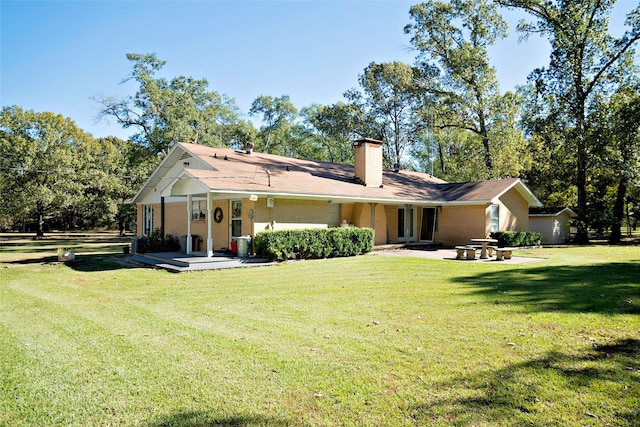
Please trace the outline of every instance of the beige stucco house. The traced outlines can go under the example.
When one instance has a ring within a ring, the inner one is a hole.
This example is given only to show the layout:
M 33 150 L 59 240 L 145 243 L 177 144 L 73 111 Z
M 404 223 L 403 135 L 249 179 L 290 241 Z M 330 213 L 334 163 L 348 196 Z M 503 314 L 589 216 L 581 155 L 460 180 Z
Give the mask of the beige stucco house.
M 496 230 L 529 230 L 529 207 L 541 206 L 540 202 L 520 179 L 508 179 L 460 183 L 448 183 L 424 173 L 383 170 L 381 141 L 361 139 L 354 142 L 355 165 L 327 163 L 254 152 L 184 143 L 176 144 L 132 200 L 138 207 L 137 235 L 145 235 L 157 228 L 166 234 L 185 236 L 187 251 L 204 251 L 209 255 L 232 246 L 232 242 L 242 236 L 252 236 L 261 231 L 298 228 L 354 226 L 374 228 L 375 245 L 409 242 L 439 243 L 448 246 L 469 243 L 469 239 L 483 237 Z

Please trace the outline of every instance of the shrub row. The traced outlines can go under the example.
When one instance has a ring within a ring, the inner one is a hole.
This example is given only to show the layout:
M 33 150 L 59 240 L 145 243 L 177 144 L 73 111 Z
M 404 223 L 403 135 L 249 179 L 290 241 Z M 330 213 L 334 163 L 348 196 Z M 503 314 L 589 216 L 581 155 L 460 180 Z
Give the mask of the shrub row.
M 320 229 L 308 229 L 273 231 L 265 231 L 255 234 L 255 249 L 258 256 L 277 261 L 296 259 L 320 259 L 325 258 L 353 256 L 370 252 L 373 247 L 373 230 L 369 228 L 324 228 Z
M 527 232 L 519 231 L 500 231 L 496 232 L 492 232 L 490 237 L 498 240 L 498 247 L 504 247 L 529 246 L 540 246 L 541 233 L 528 231 Z

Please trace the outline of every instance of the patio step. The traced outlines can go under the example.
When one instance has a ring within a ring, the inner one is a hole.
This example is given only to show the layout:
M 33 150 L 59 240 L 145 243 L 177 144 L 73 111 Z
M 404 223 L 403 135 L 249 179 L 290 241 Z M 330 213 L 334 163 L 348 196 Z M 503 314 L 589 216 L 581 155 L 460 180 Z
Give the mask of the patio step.
M 204 253 L 187 254 L 179 253 L 146 253 L 144 254 L 135 254 L 129 257 L 130 261 L 135 263 L 164 269 L 175 272 L 205 270 L 244 267 L 271 264 L 267 259 L 259 258 L 242 258 L 231 256 L 224 254 L 215 254 L 211 257 L 207 257 Z
M 207 257 L 204 253 L 199 256 L 196 254 L 168 253 L 147 253 L 142 255 L 142 256 L 149 259 L 163 262 L 182 267 L 188 267 L 192 265 L 233 261 L 241 259 L 236 257 L 232 257 L 222 254 L 215 254 L 211 257 Z

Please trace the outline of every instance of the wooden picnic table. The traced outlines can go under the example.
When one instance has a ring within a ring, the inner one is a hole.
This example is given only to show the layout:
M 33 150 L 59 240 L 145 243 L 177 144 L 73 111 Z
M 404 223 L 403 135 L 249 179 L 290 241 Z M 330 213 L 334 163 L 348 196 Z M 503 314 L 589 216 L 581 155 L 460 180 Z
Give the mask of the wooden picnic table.
M 470 241 L 474 243 L 479 243 L 482 245 L 481 250 L 480 259 L 486 259 L 488 258 L 487 253 L 487 248 L 490 243 L 498 243 L 498 239 L 484 238 L 475 238 Z

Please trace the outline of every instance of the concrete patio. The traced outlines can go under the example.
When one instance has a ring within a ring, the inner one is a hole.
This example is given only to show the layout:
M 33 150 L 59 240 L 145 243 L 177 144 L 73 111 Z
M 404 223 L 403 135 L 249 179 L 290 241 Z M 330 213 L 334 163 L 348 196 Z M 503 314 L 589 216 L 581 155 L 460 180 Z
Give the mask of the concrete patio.
M 182 272 L 223 269 L 262 266 L 275 264 L 266 259 L 262 258 L 251 257 L 243 258 L 228 254 L 222 253 L 214 253 L 213 257 L 208 257 L 205 252 L 195 252 L 188 254 L 177 252 L 169 252 L 167 253 L 155 253 L 135 254 L 127 258 L 127 262 L 143 266 L 163 269 L 174 272 Z
M 455 249 L 447 248 L 423 248 L 417 249 L 410 246 L 404 247 L 385 247 L 375 248 L 372 254 L 383 256 L 398 256 L 424 258 L 440 260 L 451 260 L 459 262 L 486 262 L 510 264 L 518 264 L 542 260 L 543 258 L 522 257 L 514 256 L 510 259 L 506 259 L 501 261 L 497 261 L 495 256 L 480 260 L 477 256 L 475 260 L 460 259 L 456 259 L 457 254 Z

